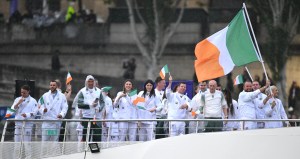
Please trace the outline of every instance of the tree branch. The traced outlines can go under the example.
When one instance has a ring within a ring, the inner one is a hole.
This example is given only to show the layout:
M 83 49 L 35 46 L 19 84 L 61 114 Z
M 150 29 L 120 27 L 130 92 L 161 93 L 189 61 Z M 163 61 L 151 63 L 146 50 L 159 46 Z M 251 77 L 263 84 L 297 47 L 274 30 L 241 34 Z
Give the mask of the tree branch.
M 157 0 L 153 0 L 153 8 L 154 16 L 155 32 L 155 37 L 153 49 L 152 54 L 152 59 L 156 57 L 156 56 L 159 52 L 159 47 L 161 40 L 160 41 L 161 32 L 159 18 L 160 18 L 158 12 L 159 12 L 157 6 Z
M 164 39 L 163 42 L 163 44 L 161 46 L 160 51 L 157 57 L 160 58 L 162 55 L 166 46 L 167 45 L 170 38 L 172 37 L 181 21 L 184 13 L 184 10 L 186 6 L 186 0 L 184 0 L 183 3 L 183 5 L 181 7 L 180 13 L 174 25 L 173 29 L 169 28 L 166 32 L 167 32 L 167 34 Z
M 135 2 L 134 1 L 135 5 L 135 9 L 139 19 L 141 20 L 141 22 L 144 26 L 146 29 L 148 27 L 144 19 L 141 15 L 140 11 L 139 10 L 139 6 L 138 8 L 137 2 L 138 1 L 134 0 Z
M 133 36 L 141 53 L 143 57 L 145 57 L 147 61 L 151 61 L 150 56 L 149 58 L 149 54 L 146 48 L 139 37 L 137 32 L 135 20 L 133 12 L 132 4 L 131 0 L 126 0 L 126 1 L 128 8 L 130 24 L 132 33 L 133 33 Z

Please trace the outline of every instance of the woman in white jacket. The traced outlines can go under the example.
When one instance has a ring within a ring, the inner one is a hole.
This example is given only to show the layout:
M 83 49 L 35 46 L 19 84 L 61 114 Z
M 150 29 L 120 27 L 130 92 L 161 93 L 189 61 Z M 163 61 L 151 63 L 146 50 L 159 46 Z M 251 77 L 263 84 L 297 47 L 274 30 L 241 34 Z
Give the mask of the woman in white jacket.
M 138 97 L 141 97 L 145 99 L 145 102 L 142 104 L 145 106 L 141 107 L 138 107 L 141 109 L 138 109 L 138 115 L 139 119 L 156 119 L 156 115 L 155 111 L 157 107 L 161 107 L 162 105 L 159 98 L 155 95 L 154 86 L 154 82 L 151 80 L 147 80 L 144 85 L 143 90 L 144 91 L 139 92 Z M 154 129 L 156 125 L 156 122 L 152 121 L 143 121 L 139 122 L 139 141 L 148 141 L 153 140 L 155 136 Z
M 115 118 L 120 119 L 137 119 L 137 108 L 133 106 L 132 100 L 133 100 L 131 96 L 129 96 L 129 94 L 132 90 L 133 86 L 131 81 L 129 80 L 127 80 L 124 82 L 123 91 L 118 92 L 113 105 L 114 105 L 114 107 L 118 109 L 117 117 Z M 129 122 L 119 122 L 119 135 L 120 141 L 125 141 L 125 140 L 128 134 L 129 137 L 129 141 L 136 141 L 137 127 L 137 123 L 136 121 L 133 121 Z

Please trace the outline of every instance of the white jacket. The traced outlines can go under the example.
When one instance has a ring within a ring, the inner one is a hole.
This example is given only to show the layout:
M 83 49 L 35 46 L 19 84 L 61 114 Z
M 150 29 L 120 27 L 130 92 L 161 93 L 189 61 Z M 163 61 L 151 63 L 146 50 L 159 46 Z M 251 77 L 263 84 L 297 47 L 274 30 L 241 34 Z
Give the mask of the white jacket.
M 178 93 L 179 92 L 174 93 L 170 90 L 172 89 L 167 88 L 166 90 L 166 94 L 168 101 L 168 119 L 186 119 L 187 110 L 188 111 L 190 111 L 191 110 L 190 101 L 189 97 L 188 97 L 185 95 Z M 182 104 L 187 104 L 188 106 L 188 108 L 186 109 L 180 109 L 181 105 L 184 105 Z
M 53 97 L 50 90 L 49 91 L 42 95 L 42 96 L 39 100 L 39 102 L 38 102 L 41 107 L 40 107 L 39 111 L 42 115 L 42 119 L 53 120 L 58 120 L 57 115 L 59 115 L 59 114 L 64 118 L 67 112 L 68 108 L 67 100 L 66 99 L 65 95 L 60 92 L 61 91 L 56 91 L 56 94 L 54 98 Z M 44 109 L 47 108 L 47 112 L 44 112 Z
M 34 119 L 38 111 L 37 102 L 37 101 L 29 95 L 18 107 L 16 110 L 15 120 L 16 119 Z M 12 109 L 16 109 L 14 107 L 19 101 L 22 97 L 17 97 L 14 101 L 13 105 L 11 107 Z M 31 122 L 26 122 L 25 125 L 26 127 L 31 126 L 34 124 Z M 16 122 L 16 126 L 22 126 L 22 122 Z M 22 114 L 24 113 L 26 114 L 26 118 L 20 115 Z
M 265 111 L 266 119 L 287 119 L 287 116 L 283 106 L 281 100 L 277 98 L 273 99 L 269 99 L 264 109 Z M 276 128 L 283 127 L 283 122 L 279 121 L 270 122 L 268 121 L 266 122 L 265 123 L 265 128 Z M 272 110 L 271 105 L 271 104 L 273 101 L 274 99 L 276 104 Z M 287 121 L 286 123 L 288 123 Z
M 257 90 L 253 92 L 248 92 L 242 91 L 239 95 L 238 101 L 240 112 L 240 119 L 256 119 L 256 109 L 255 105 L 254 100 L 259 93 L 261 93 L 260 90 Z
M 142 92 L 139 92 L 138 96 L 141 97 L 145 98 L 145 106 L 146 110 L 140 109 L 138 109 L 138 118 L 141 119 L 156 119 L 156 115 L 155 111 L 153 112 L 151 112 L 148 110 L 159 107 L 162 108 L 162 102 L 161 104 L 160 100 L 158 96 L 153 96 L 153 94 L 150 98 L 149 95 L 146 94 L 145 97 L 143 95 L 144 91 L 140 91 Z M 145 121 L 141 123 L 149 124 L 151 124 L 154 122 Z
M 118 100 L 119 101 L 115 100 L 114 105 L 114 107 L 118 109 L 118 112 L 116 116 L 117 119 L 137 119 L 137 108 L 134 106 L 133 105 L 132 100 L 130 96 L 126 95 L 125 97 L 122 97 Z M 117 99 L 123 94 L 123 92 L 119 92 L 118 91 L 117 96 L 115 99 Z

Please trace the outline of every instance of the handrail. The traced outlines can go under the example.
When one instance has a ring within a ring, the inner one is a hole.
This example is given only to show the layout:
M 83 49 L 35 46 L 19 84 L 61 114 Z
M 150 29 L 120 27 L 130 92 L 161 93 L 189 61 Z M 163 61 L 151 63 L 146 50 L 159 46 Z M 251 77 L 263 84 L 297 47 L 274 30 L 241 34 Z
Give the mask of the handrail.
M 89 122 L 121 122 L 140 121 L 179 121 L 219 121 L 259 121 L 287 121 L 296 122 L 300 122 L 300 119 L 95 119 L 97 120 L 89 119 L 59 119 L 55 120 L 41 119 L 28 119 L 24 120 L 20 119 L 8 119 L 5 121 L 21 121 L 38 122 L 42 122 L 46 121 L 51 122 L 61 122 L 65 121 L 70 122 L 80 122 L 84 121 Z

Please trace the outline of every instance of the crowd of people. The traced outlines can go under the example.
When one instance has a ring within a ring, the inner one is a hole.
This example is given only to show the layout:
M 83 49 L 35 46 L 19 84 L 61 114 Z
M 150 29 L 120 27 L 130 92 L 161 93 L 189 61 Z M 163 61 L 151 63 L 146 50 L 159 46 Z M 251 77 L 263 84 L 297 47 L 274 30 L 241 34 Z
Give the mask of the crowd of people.
M 67 10 L 68 11 L 48 11 L 47 13 L 43 13 L 43 12 L 39 10 L 33 11 L 26 11 L 26 12 L 22 14 L 19 10 L 15 10 L 6 21 L 4 17 L 3 13 L 0 12 L 0 24 L 22 24 L 26 25 L 30 27 L 38 28 L 47 27 L 51 26 L 55 24 L 72 23 L 97 23 L 97 17 L 100 21 L 101 18 L 96 15 L 92 9 L 81 10 L 77 12 L 75 11 L 74 7 L 70 6 L 69 6 Z
M 92 122 L 89 126 L 88 121 L 78 122 L 76 130 L 79 143 L 87 140 L 97 142 L 102 141 L 107 142 L 111 141 L 115 142 L 124 141 L 148 141 L 160 138 L 176 136 L 191 133 L 226 131 L 284 127 L 291 124 L 287 121 L 250 121 L 254 119 L 287 119 L 287 115 L 280 99 L 278 99 L 278 90 L 275 85 L 270 86 L 270 81 L 266 82 L 265 86 L 261 87 L 259 81 L 246 81 L 243 85 L 243 90 L 239 95 L 237 101 L 233 99 L 229 90 L 220 88 L 215 80 L 206 81 L 200 82 L 197 88 L 195 96 L 191 99 L 185 94 L 186 90 L 186 85 L 183 81 L 172 89 L 173 77 L 169 76 L 167 88 L 165 79 L 157 77 L 155 81 L 147 80 L 143 86 L 143 90 L 138 93 L 133 91 L 134 86 L 132 80 L 125 80 L 123 87 L 117 94 L 115 98 L 111 97 L 109 92 L 112 87 L 104 87 L 100 89 L 97 80 L 91 75 L 86 77 L 84 88 L 79 91 L 73 101 L 72 107 L 75 108 L 75 116 L 80 119 L 99 120 L 115 119 L 118 120 L 123 119 L 126 121 L 114 122 Z M 66 116 L 68 108 L 68 101 L 72 92 L 72 86 L 68 84 L 64 93 L 62 93 L 60 81 L 54 80 L 50 82 L 49 91 L 42 95 L 38 101 L 37 101 L 29 95 L 30 90 L 29 86 L 25 85 L 21 87 L 21 96 L 16 98 L 11 108 L 16 110 L 15 118 L 23 120 L 28 119 L 33 119 L 39 114 L 43 120 L 51 120 L 42 122 L 42 141 L 59 141 L 59 137 L 62 124 L 60 120 Z M 15 122 L 15 135 L 14 139 L 16 142 L 25 141 L 31 141 L 33 122 L 26 122 L 24 130 L 22 121 Z M 136 121 L 140 119 L 168 119 L 172 120 L 185 119 L 215 119 L 204 121 L 171 121 L 169 122 L 161 120 L 153 121 Z M 138 97 L 144 98 L 144 105 L 142 108 L 134 104 L 134 100 Z M 223 119 L 241 119 L 250 120 L 245 122 L 225 120 Z M 89 139 L 86 138 L 88 128 L 90 126 Z

